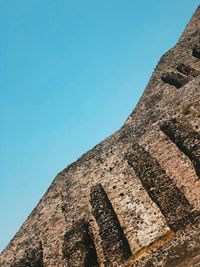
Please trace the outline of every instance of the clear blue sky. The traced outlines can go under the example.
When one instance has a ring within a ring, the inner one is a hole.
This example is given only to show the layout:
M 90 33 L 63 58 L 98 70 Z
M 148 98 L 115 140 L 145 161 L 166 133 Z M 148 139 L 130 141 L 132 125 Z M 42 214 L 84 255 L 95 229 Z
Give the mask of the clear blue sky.
M 135 106 L 160 56 L 175 44 L 182 31 L 199 3 L 194 0 L 170 0 L 166 1 L 154 0 L 103 0 L 99 1 L 89 0 L 0 0 L 0 161 L 0 249 L 4 248 L 42 196 L 57 173 L 92 147 L 120 127 Z

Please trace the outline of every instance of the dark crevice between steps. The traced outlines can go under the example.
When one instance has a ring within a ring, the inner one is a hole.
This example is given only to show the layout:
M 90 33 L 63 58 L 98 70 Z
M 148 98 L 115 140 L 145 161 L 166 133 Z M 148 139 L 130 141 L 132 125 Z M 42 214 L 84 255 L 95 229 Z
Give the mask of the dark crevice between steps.
M 138 144 L 134 143 L 131 150 L 125 157 L 129 164 L 129 165 L 133 167 L 135 172 L 140 180 L 145 189 L 150 197 L 156 204 L 159 208 L 161 212 L 164 216 L 171 230 L 176 231 L 182 228 L 191 223 L 194 223 L 196 219 L 199 215 L 198 212 L 194 211 L 192 207 L 182 192 L 177 187 L 173 179 L 168 176 L 165 171 L 153 157 L 142 147 Z
M 108 197 L 102 185 L 98 183 L 98 185 L 92 187 L 90 197 L 90 201 L 92 208 L 92 212 L 95 218 L 99 228 L 99 233 L 102 240 L 102 246 L 105 257 L 106 262 L 106 266 L 112 266 L 112 262 L 115 262 L 119 264 L 124 262 L 126 260 L 132 255 L 129 244 L 124 233 L 116 214 Z
M 63 252 L 65 260 L 66 260 L 67 266 L 72 267 L 97 267 L 99 266 L 95 245 L 93 240 L 93 236 L 89 223 L 82 219 L 75 224 L 72 229 L 71 229 L 67 232 L 66 233 L 64 237 Z
M 176 67 L 177 70 L 183 74 L 189 76 L 193 76 L 191 77 L 196 78 L 200 73 L 199 71 L 195 69 L 188 65 L 186 65 L 182 63 L 180 65 L 179 63 Z
M 26 252 L 26 256 L 22 259 L 15 263 L 16 264 L 11 265 L 11 267 L 44 267 L 43 258 L 43 252 L 42 245 L 40 242 L 39 247 L 36 248 L 31 250 L 31 249 Z
M 200 179 L 200 134 L 194 131 L 189 125 L 185 124 L 179 123 L 174 119 L 161 123 L 160 128 L 170 139 L 191 161 L 193 165 L 197 175 Z
M 193 48 L 192 52 L 192 56 L 196 57 L 196 58 L 200 59 L 200 46 L 197 46 Z
M 174 86 L 178 89 L 180 88 L 189 82 L 190 80 L 189 78 L 184 76 L 179 73 L 173 72 L 165 72 L 167 73 L 163 73 L 161 77 L 162 81 L 170 85 Z

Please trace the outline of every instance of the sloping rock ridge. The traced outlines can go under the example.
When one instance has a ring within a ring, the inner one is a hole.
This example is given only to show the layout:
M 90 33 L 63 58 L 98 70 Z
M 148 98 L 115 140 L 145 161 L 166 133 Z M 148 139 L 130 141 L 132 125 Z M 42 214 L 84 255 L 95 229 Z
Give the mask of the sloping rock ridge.
M 43 197 L 10 243 L 1 254 L 0 267 L 59 267 L 63 266 L 70 267 L 120 267 L 195 267 L 200 266 L 200 7 L 198 7 L 177 44 L 161 58 L 138 104 L 121 129 L 82 156 L 78 161 L 72 164 L 58 174 Z

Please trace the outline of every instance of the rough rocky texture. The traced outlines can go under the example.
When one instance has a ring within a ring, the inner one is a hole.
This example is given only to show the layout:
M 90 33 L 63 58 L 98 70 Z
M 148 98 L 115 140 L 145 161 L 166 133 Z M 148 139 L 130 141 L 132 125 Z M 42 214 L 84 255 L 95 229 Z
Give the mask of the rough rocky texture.
M 96 251 L 93 239 L 93 236 L 90 229 L 89 230 L 89 225 L 86 221 L 82 220 L 80 221 L 79 221 L 66 233 L 64 237 L 63 252 L 66 263 L 66 266 L 73 267 L 78 267 L 82 266 L 87 267 L 98 267 L 99 265 L 98 263 Z
M 185 155 L 187 155 L 192 162 L 194 166 L 196 173 L 200 179 L 200 134 L 191 129 L 192 128 L 187 125 L 181 124 L 179 123 L 174 119 L 167 122 L 163 123 L 160 127 L 163 132 L 170 138 Z
M 200 47 L 198 46 L 194 48 L 193 49 L 192 55 L 197 58 L 200 58 Z
M 88 266 L 167 267 L 195 267 L 200 266 L 200 223 L 198 215 L 200 210 L 199 148 L 200 120 L 200 55 L 199 51 L 200 43 L 200 8 L 199 6 L 176 45 L 161 58 L 138 104 L 121 129 L 82 156 L 78 161 L 72 164 L 58 174 L 43 197 L 12 240 L 2 253 L 0 259 L 0 267 L 27 266 L 45 266 L 50 267 L 73 266 Z M 174 81 L 163 80 L 167 76 Z
M 125 235 L 114 210 L 101 184 L 98 184 L 92 188 L 91 193 L 91 199 L 90 201 L 92 206 L 93 214 L 97 222 L 99 229 L 99 233 L 101 237 L 102 241 L 102 246 L 106 260 L 105 264 L 108 265 L 111 263 L 119 264 L 123 262 L 131 256 L 131 250 Z
M 198 218 L 199 214 L 198 212 L 194 211 L 193 207 L 189 203 L 189 202 L 181 191 L 177 187 L 174 181 L 167 175 L 165 171 L 153 157 L 139 145 L 135 143 L 132 147 L 132 151 L 127 154 L 126 158 L 128 162 L 134 169 L 142 184 L 148 193 L 151 198 L 157 205 L 160 209 L 166 220 L 170 228 L 175 231 L 184 227 L 189 223 L 193 223 Z
M 18 260 L 13 264 L 10 266 L 15 267 L 43 267 L 43 255 L 42 246 L 40 243 L 39 246 L 35 248 L 37 249 L 31 250 L 27 250 L 24 258 L 18 261 Z
M 185 75 L 194 77 L 195 79 L 200 73 L 200 72 L 196 70 L 190 66 L 189 65 L 185 65 L 182 63 L 181 63 L 177 65 L 176 69 L 181 73 Z
M 174 86 L 178 89 L 185 85 L 185 84 L 189 82 L 189 78 L 179 73 L 173 72 L 166 72 L 168 73 L 163 73 L 163 75 L 161 77 L 162 81 L 169 84 L 169 85 L 173 85 Z

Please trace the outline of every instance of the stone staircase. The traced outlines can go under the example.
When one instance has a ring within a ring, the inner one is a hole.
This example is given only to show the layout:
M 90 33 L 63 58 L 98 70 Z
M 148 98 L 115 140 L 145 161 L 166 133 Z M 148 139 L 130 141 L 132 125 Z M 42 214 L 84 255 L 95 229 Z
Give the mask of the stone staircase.
M 139 103 L 122 128 L 58 174 L 49 189 L 8 246 L 1 254 L 0 263 L 1 267 L 106 267 L 200 267 L 200 132 L 200 110 L 199 106 L 200 96 L 200 52 L 199 48 L 200 32 L 200 9 L 199 7 L 176 46 L 162 57 Z

